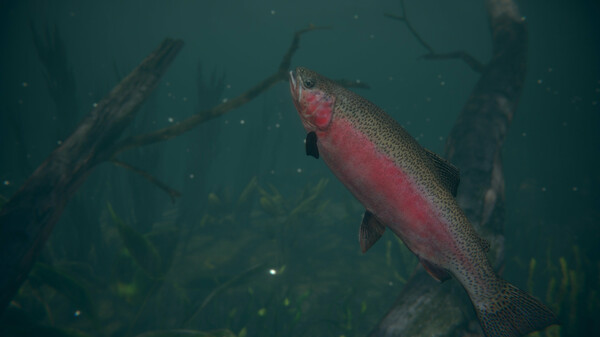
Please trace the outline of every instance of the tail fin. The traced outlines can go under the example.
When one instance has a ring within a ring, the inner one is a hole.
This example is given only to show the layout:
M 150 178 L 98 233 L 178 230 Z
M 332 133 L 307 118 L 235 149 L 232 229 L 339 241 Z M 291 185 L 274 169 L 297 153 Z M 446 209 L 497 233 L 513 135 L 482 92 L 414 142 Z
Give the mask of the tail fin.
M 558 324 L 558 320 L 552 311 L 539 301 L 506 281 L 499 279 L 499 286 L 494 298 L 489 299 L 486 303 L 478 303 L 481 305 L 474 305 L 482 328 L 486 337 L 520 337 L 534 331 L 543 329 L 548 326 L 554 324 Z

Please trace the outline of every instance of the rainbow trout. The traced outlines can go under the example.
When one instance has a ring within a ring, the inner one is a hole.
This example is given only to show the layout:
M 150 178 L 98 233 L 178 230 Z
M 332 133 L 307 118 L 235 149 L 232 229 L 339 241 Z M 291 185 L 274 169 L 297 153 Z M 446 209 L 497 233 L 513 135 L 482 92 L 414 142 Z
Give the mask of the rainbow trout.
M 556 316 L 545 305 L 498 276 L 487 259 L 488 242 L 479 237 L 455 200 L 459 179 L 458 170 L 448 162 L 422 147 L 399 124 L 376 105 L 330 80 L 308 69 L 300 67 L 290 74 L 290 88 L 294 103 L 307 132 L 306 153 L 317 158 L 321 157 L 337 177 L 366 208 L 359 231 L 360 246 L 364 253 L 379 239 L 387 227 L 398 236 L 419 259 L 426 271 L 439 282 L 454 277 L 468 293 L 486 337 L 522 336 L 530 332 L 542 329 L 557 322 Z

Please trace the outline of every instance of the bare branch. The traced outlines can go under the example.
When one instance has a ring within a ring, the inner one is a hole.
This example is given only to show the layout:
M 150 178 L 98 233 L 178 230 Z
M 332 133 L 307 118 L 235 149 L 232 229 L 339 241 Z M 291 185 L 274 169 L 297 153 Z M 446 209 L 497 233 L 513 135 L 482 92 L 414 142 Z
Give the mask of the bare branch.
M 135 173 L 140 175 L 147 180 L 154 184 L 161 189 L 167 193 L 171 198 L 172 202 L 175 202 L 175 198 L 181 196 L 181 193 L 174 189 L 170 187 L 156 178 L 149 173 L 139 168 L 133 166 L 124 162 L 114 159 L 110 161 L 115 165 L 130 170 Z
M 459 51 L 457 52 L 441 54 L 427 54 L 422 56 L 422 58 L 427 59 L 435 59 L 439 60 L 444 59 L 461 59 L 474 71 L 478 73 L 483 73 L 486 66 L 478 60 L 469 54 L 463 51 Z
M 319 27 L 312 25 L 307 28 L 297 31 L 287 52 L 284 56 L 277 71 L 256 85 L 240 95 L 232 99 L 222 103 L 210 109 L 198 112 L 185 120 L 168 127 L 144 134 L 136 136 L 130 137 L 117 144 L 113 151 L 113 157 L 120 153 L 129 149 L 152 144 L 170 139 L 182 134 L 194 128 L 199 124 L 222 115 L 250 101 L 277 83 L 281 81 L 287 80 L 288 70 L 290 66 L 292 56 L 298 48 L 300 35 L 313 30 L 322 29 L 329 29 L 329 27 Z
M 469 54 L 463 51 L 451 53 L 440 54 L 436 53 L 432 47 L 422 38 L 412 25 L 407 16 L 404 0 L 401 0 L 400 3 L 403 14 L 402 16 L 389 13 L 385 13 L 384 16 L 396 20 L 404 22 L 407 27 L 423 47 L 428 50 L 428 54 L 421 57 L 425 59 L 461 59 L 471 67 L 475 72 L 482 73 L 485 67 L 486 66 Z

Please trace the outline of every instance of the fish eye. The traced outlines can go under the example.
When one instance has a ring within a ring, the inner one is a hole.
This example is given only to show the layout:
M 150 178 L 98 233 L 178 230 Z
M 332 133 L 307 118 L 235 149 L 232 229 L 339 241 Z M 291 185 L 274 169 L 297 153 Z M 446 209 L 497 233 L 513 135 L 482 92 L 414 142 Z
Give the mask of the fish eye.
M 304 86 L 307 88 L 311 88 L 314 87 L 315 83 L 314 80 L 310 79 L 306 79 L 304 82 Z

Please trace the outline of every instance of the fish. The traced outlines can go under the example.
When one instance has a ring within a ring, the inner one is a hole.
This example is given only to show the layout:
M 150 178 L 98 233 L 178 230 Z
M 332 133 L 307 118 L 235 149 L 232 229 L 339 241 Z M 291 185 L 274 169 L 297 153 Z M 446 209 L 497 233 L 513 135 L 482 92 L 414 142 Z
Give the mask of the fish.
M 322 75 L 303 67 L 299 67 L 288 73 L 292 99 L 306 132 L 306 154 L 323 160 L 333 173 L 365 208 L 359 231 L 359 242 L 363 254 L 374 245 L 388 228 L 397 235 L 418 259 L 426 271 L 435 279 L 441 282 L 453 278 L 459 282 L 469 295 L 484 334 L 488 337 L 519 337 L 558 323 L 556 315 L 541 302 L 497 275 L 487 257 L 489 243 L 478 235 L 455 199 L 460 178 L 458 169 L 440 156 L 424 148 L 396 121 L 375 104 Z

